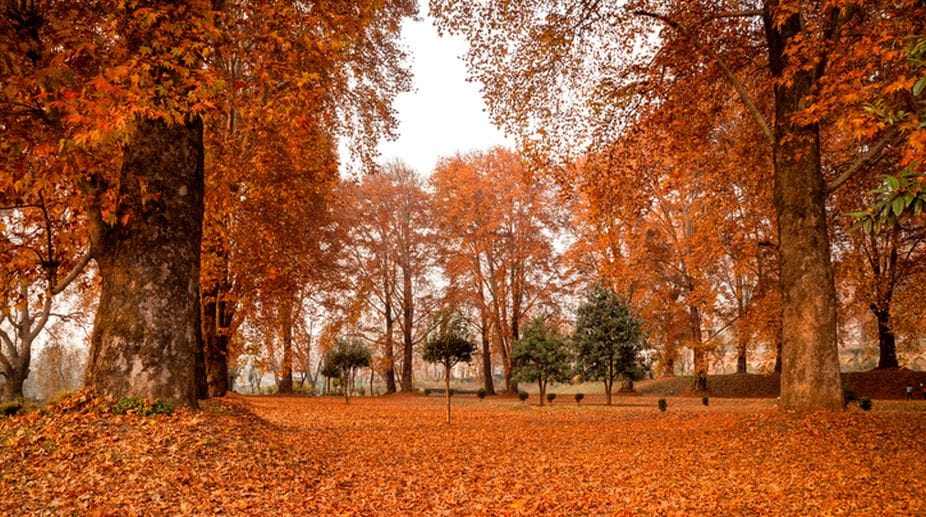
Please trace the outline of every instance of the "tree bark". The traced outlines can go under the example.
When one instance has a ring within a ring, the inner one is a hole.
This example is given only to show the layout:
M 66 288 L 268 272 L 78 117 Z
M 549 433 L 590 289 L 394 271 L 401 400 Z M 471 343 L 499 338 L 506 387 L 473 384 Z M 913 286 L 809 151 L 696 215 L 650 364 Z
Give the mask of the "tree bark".
M 293 338 L 294 314 L 294 306 L 296 298 L 294 293 L 286 293 L 282 298 L 282 316 L 281 320 L 282 328 L 282 356 L 281 375 L 278 384 L 278 393 L 283 394 L 292 394 L 293 386 L 292 366 L 293 356 L 292 346 Z
M 775 177 L 774 200 L 778 225 L 782 297 L 782 358 L 781 403 L 785 409 L 842 409 L 843 404 L 836 338 L 836 302 L 825 203 L 826 189 L 820 165 L 819 127 L 814 124 L 800 124 L 793 119 L 807 104 L 825 64 L 822 60 L 811 67 L 788 63 L 787 46 L 802 35 L 803 21 L 799 12 L 790 15 L 781 23 L 777 23 L 772 11 L 778 7 L 776 0 L 766 3 L 764 19 L 772 75 L 775 80 L 775 124 L 773 154 Z
M 206 377 L 210 397 L 222 397 L 231 387 L 229 381 L 228 354 L 228 328 L 232 315 L 227 307 L 227 302 L 222 299 L 224 295 L 220 289 L 212 292 L 202 294 L 204 301 L 202 305 L 202 330 Z
M 5 381 L 3 385 L 3 400 L 24 399 L 23 386 L 25 381 L 29 373 L 28 366 L 25 371 L 18 369 L 5 374 Z
M 481 333 L 482 355 L 484 379 L 484 387 L 487 395 L 495 395 L 493 374 L 492 367 L 491 348 L 488 324 L 488 319 L 483 309 L 481 317 Z
M 606 403 L 609 407 L 610 406 L 612 405 L 612 393 L 613 381 L 610 382 L 610 383 L 606 381 L 604 384 L 605 384 Z
M 446 407 L 446 423 L 449 424 L 451 423 L 451 405 L 450 386 L 449 388 L 450 380 L 450 367 L 445 365 L 445 385 Z
M 384 295 L 385 305 L 384 309 L 385 315 L 385 349 L 386 371 L 382 372 L 386 383 L 386 393 L 395 393 L 397 390 L 395 372 L 395 363 L 393 338 L 394 326 L 394 319 L 392 307 L 392 298 L 391 289 L 389 285 L 388 275 L 386 273 L 384 281 Z
M 738 346 L 737 352 L 737 359 L 736 374 L 747 374 L 747 348 L 744 343 L 740 342 Z
M 708 391 L 708 381 L 707 376 L 708 372 L 707 357 L 706 352 L 703 348 L 700 310 L 697 306 L 691 305 L 689 311 L 691 330 L 693 358 L 693 364 L 695 380 L 693 391 L 696 393 L 702 393 Z
M 182 125 L 156 120 L 141 120 L 129 143 L 125 146 L 120 191 L 120 206 L 114 218 L 104 217 L 98 204 L 91 205 L 91 252 L 98 265 L 102 288 L 91 339 L 86 385 L 105 397 L 133 397 L 164 400 L 193 408 L 197 405 L 194 372 L 196 349 L 200 338 L 199 317 L 199 280 L 203 209 L 203 130 L 201 120 L 195 119 Z M 144 196 L 142 185 L 150 195 Z
M 546 393 L 545 385 L 542 380 L 538 380 L 539 391 L 540 405 L 540 406 L 544 406 L 545 395 Z
M 402 265 L 403 281 L 403 360 L 401 380 L 402 391 L 411 392 L 413 388 L 412 376 L 413 366 L 413 337 L 414 315 L 414 302 L 412 288 L 412 274 L 411 267 L 408 263 L 407 257 Z
M 873 310 L 877 319 L 879 343 L 879 360 L 878 369 L 891 368 L 897 368 L 899 365 L 896 352 L 896 339 L 891 325 L 889 309 Z

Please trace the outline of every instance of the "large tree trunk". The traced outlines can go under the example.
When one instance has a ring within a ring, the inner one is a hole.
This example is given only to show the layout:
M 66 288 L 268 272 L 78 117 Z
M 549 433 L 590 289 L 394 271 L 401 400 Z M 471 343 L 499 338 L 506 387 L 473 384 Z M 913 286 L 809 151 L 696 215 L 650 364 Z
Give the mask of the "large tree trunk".
M 879 343 L 879 359 L 878 368 L 897 368 L 899 365 L 896 352 L 896 339 L 891 325 L 889 309 L 873 310 L 877 320 Z
M 391 299 L 387 281 L 385 293 L 385 348 L 384 352 L 386 364 L 386 370 L 382 373 L 386 383 L 386 393 L 394 393 L 397 391 L 395 371 L 394 342 L 393 343 L 394 321 Z
M 402 390 L 408 392 L 412 391 L 413 387 L 412 377 L 413 365 L 413 337 L 414 315 L 414 304 L 412 288 L 412 272 L 409 265 L 402 266 L 403 276 L 403 363 L 401 381 Z
M 491 350 L 488 324 L 488 319 L 484 310 L 481 313 L 481 334 L 482 354 L 484 381 L 484 387 L 487 395 L 495 395 L 493 373 L 492 369 Z
M 203 208 L 203 132 L 201 120 L 197 119 L 184 124 L 174 124 L 156 120 L 141 120 L 125 149 L 120 190 L 122 204 L 114 219 L 106 218 L 96 206 L 91 208 L 91 251 L 98 265 L 102 288 L 91 340 L 85 384 L 103 396 L 160 399 L 187 406 L 197 406 L 193 363 L 200 337 L 199 318 L 199 279 Z M 149 194 L 143 194 L 141 184 Z
M 204 342 L 201 331 L 198 337 L 198 342 L 195 348 L 195 360 L 194 375 L 196 396 L 198 400 L 204 400 L 209 398 L 209 394 L 206 369 L 205 361 Z M 198 325 L 200 329 L 202 325 L 201 311 L 198 315 Z
M 202 328 L 206 378 L 210 397 L 222 397 L 231 388 L 228 363 L 228 327 L 231 317 L 230 312 L 226 307 L 227 302 L 222 299 L 224 295 L 221 291 L 214 291 L 210 293 L 203 293 L 204 301 L 202 305 Z
M 292 371 L 293 353 L 292 348 L 294 320 L 294 306 L 296 299 L 294 293 L 286 293 L 282 298 L 282 316 L 281 320 L 282 326 L 282 357 L 281 374 L 278 384 L 278 393 L 283 394 L 288 394 L 292 393 L 293 387 L 293 378 Z
M 451 423 L 451 406 L 450 383 L 450 367 L 445 367 L 445 379 L 444 377 L 445 385 L 446 407 L 446 423 L 449 424 Z
M 696 393 L 702 393 L 708 391 L 708 378 L 707 380 L 708 369 L 707 354 L 703 347 L 702 339 L 701 318 L 699 307 L 693 305 L 689 307 L 690 326 L 692 342 L 694 376 L 695 380 L 693 390 Z
M 747 374 L 747 363 L 748 341 L 741 331 L 738 333 L 737 356 L 737 360 L 736 373 L 741 374 Z
M 19 369 L 15 369 L 10 372 L 5 372 L 5 382 L 3 385 L 3 400 L 24 399 L 23 386 L 29 372 L 27 367 L 25 370 Z
M 843 404 L 836 338 L 836 302 L 825 205 L 825 184 L 820 165 L 819 128 L 814 124 L 801 124 L 792 119 L 808 102 L 825 63 L 798 69 L 798 63 L 789 64 L 785 49 L 792 40 L 802 36 L 802 20 L 799 11 L 777 25 L 771 10 L 777 7 L 777 0 L 766 4 L 764 20 L 772 75 L 775 80 L 775 125 L 773 155 L 775 174 L 774 202 L 777 214 L 782 290 L 782 358 L 781 405 L 788 409 L 841 409 Z

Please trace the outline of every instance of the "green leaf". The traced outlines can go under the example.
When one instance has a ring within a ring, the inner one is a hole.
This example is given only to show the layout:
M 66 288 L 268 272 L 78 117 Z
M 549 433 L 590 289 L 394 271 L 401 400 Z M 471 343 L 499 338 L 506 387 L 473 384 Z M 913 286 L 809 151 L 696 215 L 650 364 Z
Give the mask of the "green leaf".
M 914 96 L 919 96 L 923 91 L 926 87 L 926 76 L 924 76 L 919 78 L 912 88 L 912 92 Z
M 905 207 L 905 203 L 903 197 L 898 197 L 893 200 L 892 205 L 892 210 L 895 216 L 899 216 L 903 211 Z
M 893 190 L 898 189 L 900 185 L 900 182 L 898 178 L 890 175 L 885 175 L 884 178 L 888 186 Z

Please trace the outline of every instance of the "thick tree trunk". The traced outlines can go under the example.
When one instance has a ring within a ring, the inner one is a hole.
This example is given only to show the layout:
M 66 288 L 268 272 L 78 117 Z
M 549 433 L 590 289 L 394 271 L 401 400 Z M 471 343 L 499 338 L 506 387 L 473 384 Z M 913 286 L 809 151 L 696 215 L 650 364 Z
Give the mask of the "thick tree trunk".
M 209 394 L 206 370 L 204 348 L 204 341 L 201 333 L 199 333 L 198 340 L 195 351 L 195 368 L 194 373 L 196 396 L 198 400 L 204 400 L 209 398 Z M 201 313 L 198 318 L 198 325 L 201 329 Z
M 482 355 L 484 378 L 484 387 L 487 395 L 495 395 L 491 353 L 490 339 L 489 335 L 488 320 L 483 311 L 481 325 L 481 333 Z
M 392 298 L 388 275 L 383 275 L 386 277 L 384 281 L 384 291 L 385 305 L 384 309 L 385 315 L 385 348 L 384 352 L 386 364 L 386 369 L 382 374 L 386 384 L 386 393 L 395 393 L 397 389 L 395 371 L 395 362 L 393 337 L 394 331 L 394 319 L 392 307 Z
M 205 301 L 202 306 L 202 330 L 206 377 L 210 397 L 222 397 L 231 387 L 229 379 L 228 356 L 228 339 L 227 328 L 230 317 L 223 301 L 215 302 L 222 297 L 221 291 L 211 293 L 203 293 Z
M 745 344 L 741 342 L 738 346 L 737 351 L 737 359 L 736 374 L 747 374 L 747 348 Z
M 610 382 L 605 382 L 606 405 L 611 406 L 612 404 L 612 396 L 613 380 Z
M 889 308 L 888 310 L 874 310 L 877 321 L 879 342 L 879 359 L 878 368 L 897 368 L 899 365 L 896 352 L 896 339 L 891 325 Z
M 10 372 L 6 372 L 5 379 L 3 386 L 3 400 L 11 400 L 24 398 L 23 387 L 25 381 L 28 376 L 28 367 L 26 370 L 16 369 Z
M 164 400 L 187 406 L 196 407 L 195 356 L 200 337 L 199 318 L 199 278 L 203 207 L 203 128 L 199 119 L 183 124 L 173 124 L 155 120 L 140 120 L 130 143 L 125 146 L 120 192 L 123 203 L 114 220 L 102 214 L 96 206 L 91 208 L 91 251 L 98 265 L 102 288 L 91 340 L 86 385 L 105 397 L 133 397 Z
M 542 381 L 538 381 L 539 393 L 540 402 L 540 406 L 544 406 L 545 402 L 546 389 L 545 385 Z
M 819 126 L 798 124 L 793 117 L 805 107 L 823 68 L 822 62 L 813 67 L 801 67 L 787 63 L 786 46 L 794 39 L 802 36 L 802 20 L 799 12 L 791 15 L 781 23 L 775 23 L 771 10 L 777 7 L 777 1 L 769 1 L 764 18 L 772 75 L 775 80 L 775 128 L 773 152 L 775 175 L 774 201 L 778 225 L 782 297 L 782 358 L 781 405 L 788 409 L 841 409 L 843 404 L 836 338 L 836 302 L 825 203 L 826 189 L 820 165 Z
M 695 380 L 693 390 L 696 393 L 702 393 L 708 391 L 708 381 L 707 377 L 708 371 L 707 355 L 703 347 L 702 340 L 701 317 L 699 307 L 691 305 L 689 309 L 692 343 L 694 376 Z
M 673 357 L 670 357 L 665 360 L 664 375 L 668 377 L 674 377 L 675 373 L 675 361 Z
M 412 272 L 409 267 L 403 266 L 403 363 L 401 381 L 402 391 L 411 392 L 413 388 L 412 376 L 413 366 L 413 346 L 414 306 L 412 287 Z
M 292 362 L 293 358 L 292 344 L 293 336 L 293 318 L 292 303 L 291 299 L 286 299 L 282 324 L 282 356 L 281 375 L 278 384 L 278 393 L 283 394 L 288 394 L 292 393 L 293 387 Z

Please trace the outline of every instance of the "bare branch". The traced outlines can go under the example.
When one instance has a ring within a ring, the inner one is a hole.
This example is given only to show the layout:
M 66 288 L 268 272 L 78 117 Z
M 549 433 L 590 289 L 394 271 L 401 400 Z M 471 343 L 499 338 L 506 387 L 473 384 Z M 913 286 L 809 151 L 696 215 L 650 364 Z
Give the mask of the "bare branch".
M 752 17 L 763 16 L 763 10 L 759 9 L 755 9 L 751 10 L 744 10 L 724 12 L 705 17 L 702 21 L 706 22 L 718 19 L 744 17 Z
M 63 278 L 52 288 L 51 293 L 53 295 L 61 293 L 65 289 L 80 275 L 88 263 L 91 257 L 90 250 L 84 253 L 68 274 Z
M 893 126 L 871 147 L 841 174 L 826 186 L 826 191 L 827 195 L 831 194 L 838 189 L 867 165 L 879 158 L 881 154 L 887 146 L 893 143 L 901 138 L 900 132 L 897 126 Z
M 635 14 L 656 19 L 677 30 L 690 41 L 705 55 L 712 60 L 715 61 L 736 91 L 752 117 L 759 126 L 769 143 L 774 145 L 774 136 L 770 127 L 765 118 L 758 109 L 741 82 L 727 65 L 719 56 L 706 46 L 685 27 L 677 22 L 663 15 L 641 10 L 637 10 Z

